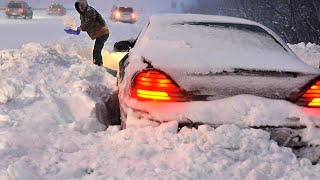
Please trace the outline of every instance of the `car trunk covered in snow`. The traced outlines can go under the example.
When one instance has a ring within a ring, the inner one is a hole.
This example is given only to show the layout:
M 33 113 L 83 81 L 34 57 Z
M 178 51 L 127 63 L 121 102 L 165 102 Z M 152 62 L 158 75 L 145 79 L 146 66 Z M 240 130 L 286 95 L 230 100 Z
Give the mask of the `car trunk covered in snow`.
M 185 90 L 190 94 L 192 100 L 214 100 L 241 94 L 249 94 L 258 96 L 263 97 L 275 99 L 290 99 L 291 101 L 295 101 L 297 97 L 296 94 L 298 94 L 305 85 L 307 81 L 308 82 L 316 76 L 312 75 L 307 75 L 292 73 L 283 73 L 273 72 L 255 71 L 237 70 L 233 72 L 227 72 L 219 74 L 205 75 L 192 75 L 180 76 L 175 74 L 173 77 L 178 76 L 183 78 L 175 78 L 179 81 L 176 82 L 183 82 L 185 83 L 180 83 Z

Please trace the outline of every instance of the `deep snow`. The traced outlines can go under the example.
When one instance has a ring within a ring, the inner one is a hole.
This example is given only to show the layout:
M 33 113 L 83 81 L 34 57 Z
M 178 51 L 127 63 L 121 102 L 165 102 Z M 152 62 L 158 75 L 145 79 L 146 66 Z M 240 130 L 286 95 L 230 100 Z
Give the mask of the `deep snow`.
M 48 44 L 33 42 L 16 49 L 5 49 L 0 52 L 0 179 L 135 179 L 288 179 L 317 179 L 320 175 L 320 165 L 312 165 L 308 159 L 297 159 L 290 149 L 278 146 L 275 142 L 269 140 L 269 133 L 261 130 L 249 129 L 241 129 L 234 125 L 223 125 L 215 129 L 207 126 L 201 126 L 199 130 L 184 128 L 176 134 L 177 121 L 163 124 L 158 127 L 131 128 L 120 131 L 118 126 L 109 127 L 105 132 L 105 127 L 98 122 L 96 116 L 96 109 L 101 103 L 103 97 L 108 97 L 112 91 L 116 90 L 116 79 L 103 68 L 91 64 L 91 55 L 92 41 L 83 33 L 79 36 L 71 36 L 63 35 L 59 41 Z M 112 48 L 112 43 L 123 38 L 130 38 L 132 33 L 139 33 L 144 23 L 138 23 L 132 26 L 127 24 L 109 22 L 113 34 L 105 49 Z M 263 106 L 259 103 L 248 104 L 251 115 L 240 117 L 249 121 L 253 117 L 258 120 L 266 117 L 266 112 L 272 112 L 274 107 L 271 102 L 269 106 Z M 318 46 L 314 45 L 314 50 L 310 51 L 308 46 L 300 45 L 291 46 L 298 49 L 301 55 L 307 63 L 320 52 Z M 290 112 L 283 108 L 284 114 Z M 204 113 L 198 117 L 206 117 Z

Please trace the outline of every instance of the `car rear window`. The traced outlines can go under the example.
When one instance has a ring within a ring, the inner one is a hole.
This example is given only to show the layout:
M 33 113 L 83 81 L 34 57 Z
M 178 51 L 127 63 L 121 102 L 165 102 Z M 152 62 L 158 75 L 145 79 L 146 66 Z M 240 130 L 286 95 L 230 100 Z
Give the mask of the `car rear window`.
M 120 6 L 119 11 L 126 12 L 131 12 L 132 13 L 133 12 L 133 8 L 127 7 L 121 7 Z
M 249 52 L 253 52 L 257 54 L 260 52 L 287 52 L 286 48 L 272 35 L 261 27 L 254 25 L 250 25 L 238 23 L 228 23 L 206 22 L 170 22 L 155 21 L 150 23 L 148 28 L 144 35 L 143 39 L 149 39 L 146 41 L 142 40 L 142 46 L 155 48 L 184 48 L 205 49 L 211 49 L 218 53 L 226 52 Z
M 8 7 L 11 8 L 22 8 L 22 7 L 21 3 L 18 3 L 12 2 L 8 4 Z
M 259 34 L 262 36 L 266 36 L 273 39 L 273 40 L 285 50 L 286 50 L 281 44 L 280 42 L 279 42 L 271 35 L 265 30 L 258 26 L 245 24 L 226 23 L 221 23 L 213 22 L 215 23 L 209 22 L 185 22 L 183 23 L 178 23 L 176 24 L 185 25 L 190 25 L 201 26 L 205 26 L 215 28 L 224 28 L 237 30 Z

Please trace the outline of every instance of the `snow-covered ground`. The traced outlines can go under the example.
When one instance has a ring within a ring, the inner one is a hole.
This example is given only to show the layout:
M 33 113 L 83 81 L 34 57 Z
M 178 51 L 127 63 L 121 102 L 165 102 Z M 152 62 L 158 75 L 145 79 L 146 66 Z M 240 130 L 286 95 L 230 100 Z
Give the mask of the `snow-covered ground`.
M 97 121 L 96 114 L 96 109 L 101 107 L 102 99 L 108 97 L 116 88 L 116 79 L 106 72 L 104 68 L 95 66 L 91 62 L 91 49 L 94 43 L 83 33 L 79 36 L 71 36 L 64 34 L 61 27 L 62 21 L 60 17 L 37 19 L 37 15 L 34 20 L 12 20 L 0 19 L 1 32 L 6 29 L 5 33 L 0 33 L 0 39 L 11 37 L 12 44 L 2 42 L 0 50 L 0 179 L 109 179 L 279 179 L 317 179 L 320 175 L 320 165 L 312 165 L 308 159 L 297 159 L 291 149 L 280 147 L 273 141 L 269 140 L 269 133 L 262 130 L 248 129 L 241 129 L 234 125 L 224 125 L 214 129 L 207 126 L 200 126 L 199 130 L 184 128 L 176 134 L 177 122 L 164 123 L 158 127 L 131 128 L 120 131 L 118 126 L 109 127 L 106 131 L 104 126 Z M 108 22 L 112 33 L 105 49 L 111 49 L 114 42 L 119 40 L 131 38 L 138 34 L 148 17 L 140 15 L 141 21 L 133 25 Z M 319 46 L 299 44 L 291 46 L 305 62 L 309 62 L 320 55 Z M 265 119 L 265 112 L 271 112 L 274 107 L 270 105 L 263 108 L 254 106 L 246 108 L 257 118 Z M 19 29 L 24 26 L 28 28 L 20 35 L 22 39 L 16 38 L 14 28 Z M 33 34 L 39 33 L 46 30 L 54 34 L 37 38 Z M 248 115 L 240 118 L 253 118 Z

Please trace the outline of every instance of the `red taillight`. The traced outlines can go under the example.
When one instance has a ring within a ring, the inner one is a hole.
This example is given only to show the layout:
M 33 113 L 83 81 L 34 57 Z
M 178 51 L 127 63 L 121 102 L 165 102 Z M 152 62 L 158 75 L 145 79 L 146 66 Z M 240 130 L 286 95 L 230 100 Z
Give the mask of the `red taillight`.
M 60 8 L 56 11 L 60 12 L 62 10 Z
M 135 76 L 132 86 L 131 95 L 132 97 L 136 98 L 141 101 L 151 101 L 172 102 L 183 102 L 188 101 L 188 99 L 185 94 L 176 84 L 172 79 L 162 72 L 157 70 L 147 70 L 142 72 Z
M 134 20 L 136 18 L 136 14 L 132 13 L 131 16 Z
M 21 8 L 17 11 L 19 11 L 19 13 L 24 13 L 24 9 Z
M 46 9 L 49 11 L 50 11 L 50 8 Z
M 6 12 L 10 12 L 10 8 L 6 8 Z
M 317 81 L 314 85 L 310 86 L 308 90 L 298 99 L 297 104 L 302 106 L 311 107 L 316 107 L 320 108 L 320 81 Z

